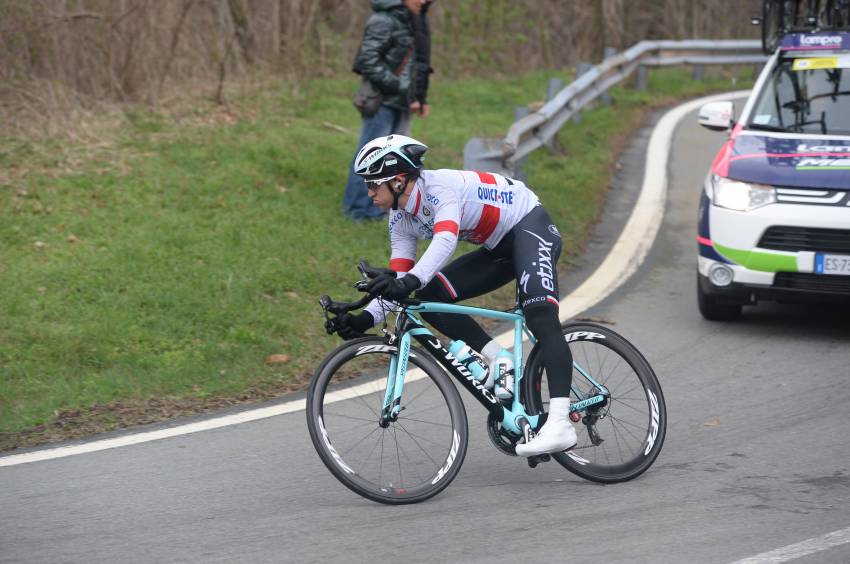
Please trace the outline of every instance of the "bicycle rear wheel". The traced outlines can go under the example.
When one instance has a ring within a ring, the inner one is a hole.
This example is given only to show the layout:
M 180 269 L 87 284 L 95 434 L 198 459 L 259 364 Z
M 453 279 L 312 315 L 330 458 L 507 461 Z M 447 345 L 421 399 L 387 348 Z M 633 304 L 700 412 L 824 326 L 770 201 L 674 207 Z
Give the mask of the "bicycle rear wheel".
M 784 2 L 781 0 L 763 0 L 761 26 L 763 52 L 772 56 L 782 37 L 783 29 L 785 24 L 784 17 Z
M 469 443 L 466 414 L 457 390 L 440 367 L 421 349 L 412 349 L 398 418 L 385 427 L 379 425 L 390 363 L 399 351 L 380 337 L 367 337 L 346 343 L 330 354 L 314 374 L 307 397 L 307 422 L 312 442 L 325 465 L 349 489 L 373 501 L 389 504 L 416 503 L 432 497 L 449 485 L 461 467 Z M 411 370 L 419 367 L 420 374 Z
M 606 327 L 590 323 L 570 323 L 562 326 L 562 332 L 568 342 L 574 361 L 571 402 L 596 396 L 599 390 L 585 374 L 609 390 L 610 396 L 607 402 L 588 408 L 582 413 L 583 421 L 575 424 L 578 437 L 577 446 L 567 452 L 552 454 L 558 462 L 576 475 L 595 482 L 610 483 L 626 481 L 637 477 L 649 468 L 660 453 L 666 433 L 666 407 L 659 383 L 651 367 L 636 348 L 617 333 Z M 523 381 L 523 398 L 527 411 L 532 414 L 548 412 L 548 385 L 539 346 L 535 345 L 529 356 Z

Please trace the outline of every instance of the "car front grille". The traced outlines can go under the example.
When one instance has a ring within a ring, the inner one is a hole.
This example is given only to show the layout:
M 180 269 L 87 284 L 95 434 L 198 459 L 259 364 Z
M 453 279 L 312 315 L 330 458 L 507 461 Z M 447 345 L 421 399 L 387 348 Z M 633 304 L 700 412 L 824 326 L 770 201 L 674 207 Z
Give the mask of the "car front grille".
M 826 189 L 808 189 L 776 187 L 777 201 L 780 203 L 800 205 L 812 205 L 845 207 L 850 206 L 850 190 Z
M 815 292 L 820 293 L 841 294 L 850 296 L 850 276 L 832 275 L 822 275 L 806 273 L 798 273 L 780 272 L 776 274 L 774 281 L 774 287 L 777 288 Z
M 780 226 L 772 226 L 766 230 L 758 245 L 760 248 L 791 252 L 806 251 L 850 254 L 850 230 Z

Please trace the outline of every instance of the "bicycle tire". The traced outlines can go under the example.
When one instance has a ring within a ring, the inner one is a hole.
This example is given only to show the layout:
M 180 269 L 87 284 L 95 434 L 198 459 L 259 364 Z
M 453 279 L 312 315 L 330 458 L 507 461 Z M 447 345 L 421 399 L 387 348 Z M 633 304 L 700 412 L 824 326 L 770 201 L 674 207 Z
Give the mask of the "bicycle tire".
M 762 43 L 763 52 L 769 55 L 773 54 L 781 38 L 782 32 L 784 25 L 784 2 L 781 0 L 763 0 L 762 5 L 762 17 L 761 21 Z
M 412 347 L 408 366 L 421 369 L 425 376 L 418 378 L 408 371 L 398 419 L 384 428 L 379 425 L 390 361 L 398 352 L 397 346 L 389 346 L 383 338 L 371 336 L 344 343 L 329 355 L 316 370 L 308 390 L 306 416 L 311 440 L 322 461 L 339 481 L 354 492 L 373 501 L 386 504 L 405 504 L 421 502 L 441 492 L 456 476 L 463 462 L 468 444 L 468 427 L 465 409 L 457 390 L 439 365 L 423 350 Z
M 575 424 L 578 437 L 577 446 L 566 452 L 553 454 L 554 458 L 569 471 L 583 478 L 599 483 L 616 483 L 634 479 L 648 469 L 659 455 L 666 435 L 666 406 L 660 384 L 650 365 L 637 349 L 623 337 L 607 327 L 591 323 L 581 322 L 562 324 L 562 332 L 569 344 L 574 362 L 590 373 L 595 380 L 607 388 L 611 394 L 608 403 L 596 408 L 595 413 L 600 416 L 594 428 L 603 440 L 598 446 L 592 443 L 587 426 L 581 422 Z M 548 391 L 542 359 L 538 343 L 532 350 L 527 361 L 522 391 L 526 409 L 531 414 L 547 412 Z M 592 384 L 573 368 L 573 388 L 590 397 Z M 611 356 L 619 358 L 616 362 L 610 360 Z M 587 415 L 594 408 L 588 408 Z

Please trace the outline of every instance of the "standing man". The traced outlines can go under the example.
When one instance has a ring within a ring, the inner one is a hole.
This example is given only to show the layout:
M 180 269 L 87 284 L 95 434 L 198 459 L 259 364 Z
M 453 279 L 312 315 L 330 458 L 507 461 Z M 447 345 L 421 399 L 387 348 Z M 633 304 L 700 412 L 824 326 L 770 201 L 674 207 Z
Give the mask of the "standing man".
M 398 132 L 405 114 L 411 111 L 411 106 L 415 101 L 415 38 L 413 18 L 418 17 L 426 0 L 371 0 L 373 13 L 367 22 L 363 39 L 354 62 L 353 71 L 369 81 L 382 96 L 382 102 L 373 115 L 364 114 L 360 137 L 355 155 L 371 139 Z M 383 218 L 386 212 L 373 204 L 367 193 L 365 183 L 351 168 L 343 197 L 343 215 L 358 221 Z
M 429 84 L 429 75 L 434 72 L 430 64 L 431 44 L 430 29 L 427 16 L 427 12 L 434 0 L 424 0 L 419 16 L 413 16 L 416 61 L 415 68 L 415 98 L 410 107 L 410 112 L 406 113 L 400 127 L 399 133 L 406 136 L 411 135 L 412 117 L 414 113 L 423 118 L 427 117 L 431 111 L 427 101 L 427 92 Z

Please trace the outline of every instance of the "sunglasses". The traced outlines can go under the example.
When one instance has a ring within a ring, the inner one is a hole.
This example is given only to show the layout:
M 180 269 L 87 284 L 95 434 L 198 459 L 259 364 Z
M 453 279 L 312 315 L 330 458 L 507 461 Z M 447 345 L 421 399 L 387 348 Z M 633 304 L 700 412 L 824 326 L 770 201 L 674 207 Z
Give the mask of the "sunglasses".
M 391 180 L 392 180 L 393 176 L 384 178 L 371 180 L 364 180 L 366 185 L 367 189 L 377 190 L 380 186 L 382 184 Z

